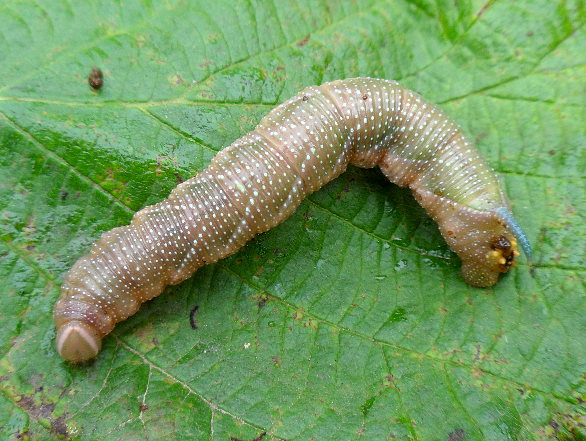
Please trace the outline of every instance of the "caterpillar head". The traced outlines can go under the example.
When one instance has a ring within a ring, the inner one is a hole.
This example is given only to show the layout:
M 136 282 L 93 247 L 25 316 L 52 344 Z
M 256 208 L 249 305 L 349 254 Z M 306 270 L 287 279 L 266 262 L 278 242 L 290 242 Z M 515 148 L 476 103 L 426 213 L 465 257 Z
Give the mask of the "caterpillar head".
M 520 242 L 529 261 L 531 257 L 531 249 L 525 235 L 508 210 L 505 207 L 490 211 L 477 210 L 436 195 L 426 190 L 416 189 L 415 195 L 420 204 L 426 209 L 438 224 L 441 232 L 448 244 L 458 255 L 462 261 L 462 277 L 470 285 L 481 287 L 486 287 L 494 285 L 501 274 L 507 272 L 514 264 L 519 254 L 517 247 Z
M 463 234 L 464 238 L 456 246 L 451 245 L 462 259 L 462 276 L 467 283 L 474 286 L 485 287 L 494 285 L 498 280 L 500 274 L 505 273 L 515 264 L 515 260 L 519 255 L 517 248 L 517 240 L 505 226 L 501 229 L 496 221 L 495 224 L 486 229 L 480 231 L 476 234 L 471 233 Z
M 497 265 L 501 272 L 507 272 L 513 265 L 515 261 L 515 258 L 519 256 L 519 253 L 517 249 L 517 241 L 514 237 L 512 238 L 502 235 L 493 240 L 490 246 L 492 250 L 486 257 L 488 261 L 492 261 L 492 265 Z

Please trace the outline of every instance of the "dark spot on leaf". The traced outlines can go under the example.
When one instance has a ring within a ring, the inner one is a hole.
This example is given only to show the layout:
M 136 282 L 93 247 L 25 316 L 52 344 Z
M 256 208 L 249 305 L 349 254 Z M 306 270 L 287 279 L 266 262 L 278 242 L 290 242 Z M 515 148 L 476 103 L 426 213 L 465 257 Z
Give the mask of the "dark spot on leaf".
M 533 31 L 529 31 L 525 34 L 529 37 L 530 37 L 534 35 L 534 32 Z
M 190 311 L 189 318 L 189 322 L 192 329 L 195 330 L 197 329 L 197 320 L 195 319 L 195 315 L 197 312 L 199 308 L 199 305 L 197 305 Z
M 488 133 L 486 132 L 481 132 L 477 134 L 474 141 L 475 141 L 476 144 L 479 144 L 481 140 L 488 136 Z
M 65 425 L 66 418 L 65 414 L 55 419 L 51 418 L 55 405 L 54 403 L 47 403 L 43 400 L 40 404 L 36 404 L 34 397 L 25 395 L 19 395 L 20 400 L 16 402 L 17 405 L 26 411 L 29 415 L 35 419 L 43 419 L 50 420 L 51 424 L 51 430 L 55 433 L 66 437 L 68 436 L 66 424 Z
M 154 346 L 158 346 L 159 344 L 159 342 L 157 338 L 155 336 L 152 340 L 152 342 Z
M 143 412 L 149 409 L 149 406 L 143 403 L 141 403 L 139 407 L 141 412 Z
M 302 47 L 306 45 L 310 38 L 310 37 L 309 33 L 304 39 L 297 43 L 298 48 L 299 47 Z
M 35 249 L 37 247 L 34 245 L 27 245 L 26 249 L 29 251 L 31 251 Z
M 51 403 L 45 404 L 46 403 L 36 404 L 33 397 L 24 395 L 20 395 L 20 400 L 16 404 L 20 407 L 24 409 L 32 416 L 37 419 L 40 418 L 49 419 L 53 411 L 55 404 Z
M 266 432 L 262 432 L 260 435 L 252 440 L 249 440 L 250 441 L 260 441 L 265 437 L 267 433 Z M 243 440 L 235 437 L 230 437 L 230 440 L 233 441 L 247 441 L 247 440 Z
M 341 192 L 337 195 L 336 199 L 339 200 L 340 200 L 343 194 L 349 192 L 351 187 L 350 188 L 350 183 L 353 181 L 350 181 L 345 184 Z
M 556 154 L 556 150 L 552 150 L 554 149 L 548 151 L 549 156 L 550 155 L 554 155 Z
M 104 80 L 102 71 L 98 68 L 96 67 L 92 67 L 90 74 L 88 76 L 88 83 L 92 89 L 97 90 L 99 90 L 103 85 Z
M 302 98 L 302 100 L 305 101 L 303 102 L 308 101 L 308 96 L 306 95 L 305 94 Z
M 180 184 L 184 182 L 184 179 L 180 176 L 178 172 L 175 172 L 174 175 L 175 175 L 177 184 Z
M 281 359 L 277 356 L 274 356 L 273 355 L 272 360 L 277 366 L 281 366 L 282 364 L 282 363 Z
M 460 428 L 456 428 L 455 430 L 448 435 L 447 441 L 460 441 L 464 440 L 465 436 L 465 434 L 464 430 Z
M 64 437 L 68 437 L 67 427 L 65 421 L 65 417 L 66 416 L 62 415 L 61 416 L 51 421 L 51 430 L 59 435 L 63 436 Z
M 398 389 L 398 388 L 394 381 L 395 379 L 395 377 L 391 374 L 385 376 L 382 382 L 383 387 L 387 388 Z
M 475 355 L 473 359 L 473 363 L 477 363 L 481 358 L 481 347 L 478 343 L 476 346 L 476 351 Z
M 67 198 L 69 194 L 69 192 L 65 190 L 62 190 L 60 194 L 60 197 L 62 201 L 65 201 Z
M 267 292 L 263 292 L 256 296 L 255 296 L 257 303 L 257 307 L 260 309 L 262 309 L 269 300 L 269 296 Z

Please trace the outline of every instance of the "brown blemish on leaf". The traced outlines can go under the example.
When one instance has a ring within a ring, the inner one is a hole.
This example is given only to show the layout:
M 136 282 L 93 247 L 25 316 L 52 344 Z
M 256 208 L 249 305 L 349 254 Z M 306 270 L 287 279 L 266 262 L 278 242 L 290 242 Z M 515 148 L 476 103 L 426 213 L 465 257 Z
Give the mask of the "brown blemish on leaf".
M 349 192 L 350 190 L 350 186 L 354 180 L 352 177 L 344 186 L 341 192 L 337 195 L 336 199 L 339 200 L 340 200 L 343 195 L 344 194 Z
M 477 134 L 474 140 L 475 143 L 478 144 L 485 138 L 489 135 L 488 134 L 487 132 L 481 132 Z
M 64 436 L 62 437 L 67 437 L 69 436 L 67 431 L 66 420 L 64 415 L 61 415 L 61 416 L 53 420 L 51 420 L 51 430 L 59 435 Z
M 309 318 L 304 322 L 303 326 L 306 327 L 310 328 L 315 330 L 318 329 L 318 325 L 317 321 L 311 318 Z
M 170 85 L 175 86 L 183 84 L 185 81 L 181 75 L 177 73 L 169 76 L 168 79 Z
M 67 428 L 65 423 L 66 419 L 66 415 L 64 414 L 57 418 L 50 418 L 56 405 L 53 403 L 48 403 L 42 400 L 39 405 L 35 401 L 34 397 L 25 395 L 19 395 L 20 400 L 15 403 L 26 412 L 34 419 L 45 419 L 50 421 L 51 426 L 51 430 L 55 433 L 68 438 Z
M 448 435 L 447 441 L 461 441 L 465 439 L 465 434 L 464 430 L 460 428 L 456 428 L 455 430 Z
M 397 389 L 397 387 L 394 381 L 395 379 L 396 378 L 392 375 L 390 374 L 385 376 L 383 382 L 383 386 L 388 388 Z
M 35 221 L 34 216 L 29 216 L 27 219 L 27 224 L 24 228 L 23 226 L 23 232 L 26 234 L 33 234 L 36 232 L 36 228 L 34 223 Z
M 310 37 L 309 33 L 305 38 L 296 44 L 298 46 L 296 47 L 301 47 L 305 46 L 308 42 L 310 38 Z
M 475 355 L 473 359 L 473 363 L 477 363 L 481 358 L 481 349 L 480 345 L 476 345 L 476 351 Z
M 249 441 L 260 441 L 266 436 L 267 432 L 262 432 L 259 436 Z M 246 440 L 242 440 L 238 438 L 234 437 L 230 437 L 230 440 L 233 441 L 248 441 Z
M 266 292 L 262 292 L 257 295 L 252 297 L 256 300 L 258 309 L 262 309 L 269 300 L 269 294 Z
M 294 312 L 293 311 L 292 318 L 296 320 L 301 320 L 303 317 L 303 312 L 299 310 L 298 310 Z

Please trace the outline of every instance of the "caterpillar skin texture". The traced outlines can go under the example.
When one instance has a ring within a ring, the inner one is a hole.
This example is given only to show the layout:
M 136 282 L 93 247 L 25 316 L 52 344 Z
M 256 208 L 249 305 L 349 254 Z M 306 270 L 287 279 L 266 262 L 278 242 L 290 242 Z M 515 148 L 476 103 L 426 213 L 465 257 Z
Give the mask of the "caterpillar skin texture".
M 65 360 L 79 362 L 95 357 L 101 348 L 101 340 L 120 321 L 134 314 L 142 303 L 160 294 L 167 285 L 175 285 L 188 278 L 201 266 L 215 262 L 235 252 L 256 234 L 269 230 L 292 214 L 304 198 L 343 172 L 349 164 L 367 168 L 378 166 L 390 181 L 412 190 L 417 200 L 437 223 L 448 244 L 462 260 L 462 276 L 468 284 L 481 287 L 494 285 L 500 273 L 508 271 L 517 255 L 517 239 L 530 258 L 529 242 L 512 216 L 496 175 L 464 136 L 458 126 L 436 107 L 394 81 L 354 77 L 307 88 L 266 115 L 256 128 L 217 154 L 206 169 L 173 190 L 168 199 L 137 212 L 130 225 L 116 228 L 102 235 L 88 254 L 80 258 L 65 276 L 61 296 L 54 309 L 58 351 Z

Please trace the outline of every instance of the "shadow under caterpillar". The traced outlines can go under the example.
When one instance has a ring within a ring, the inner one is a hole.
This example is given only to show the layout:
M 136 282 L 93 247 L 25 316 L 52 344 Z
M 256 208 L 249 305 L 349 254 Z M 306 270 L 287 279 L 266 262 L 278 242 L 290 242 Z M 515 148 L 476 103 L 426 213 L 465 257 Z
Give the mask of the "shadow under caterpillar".
M 217 154 L 206 169 L 176 187 L 166 200 L 138 211 L 130 224 L 104 233 L 88 254 L 80 258 L 65 276 L 61 296 L 54 308 L 58 352 L 64 359 L 75 362 L 91 359 L 100 351 L 102 338 L 119 322 L 134 314 L 142 303 L 160 294 L 167 285 L 177 284 L 191 276 L 198 268 L 234 253 L 256 234 L 269 230 L 290 216 L 306 196 L 314 192 L 343 172 L 349 164 L 367 168 L 378 166 L 391 182 L 411 189 L 416 199 L 438 224 L 446 241 L 462 260 L 462 275 L 467 284 L 483 287 L 494 285 L 500 274 L 509 270 L 518 254 L 518 241 L 530 260 L 531 250 L 527 238 L 513 217 L 496 175 L 465 137 L 459 127 L 440 110 L 414 92 L 388 80 L 363 78 L 336 81 L 305 89 L 267 114 L 256 128 Z

